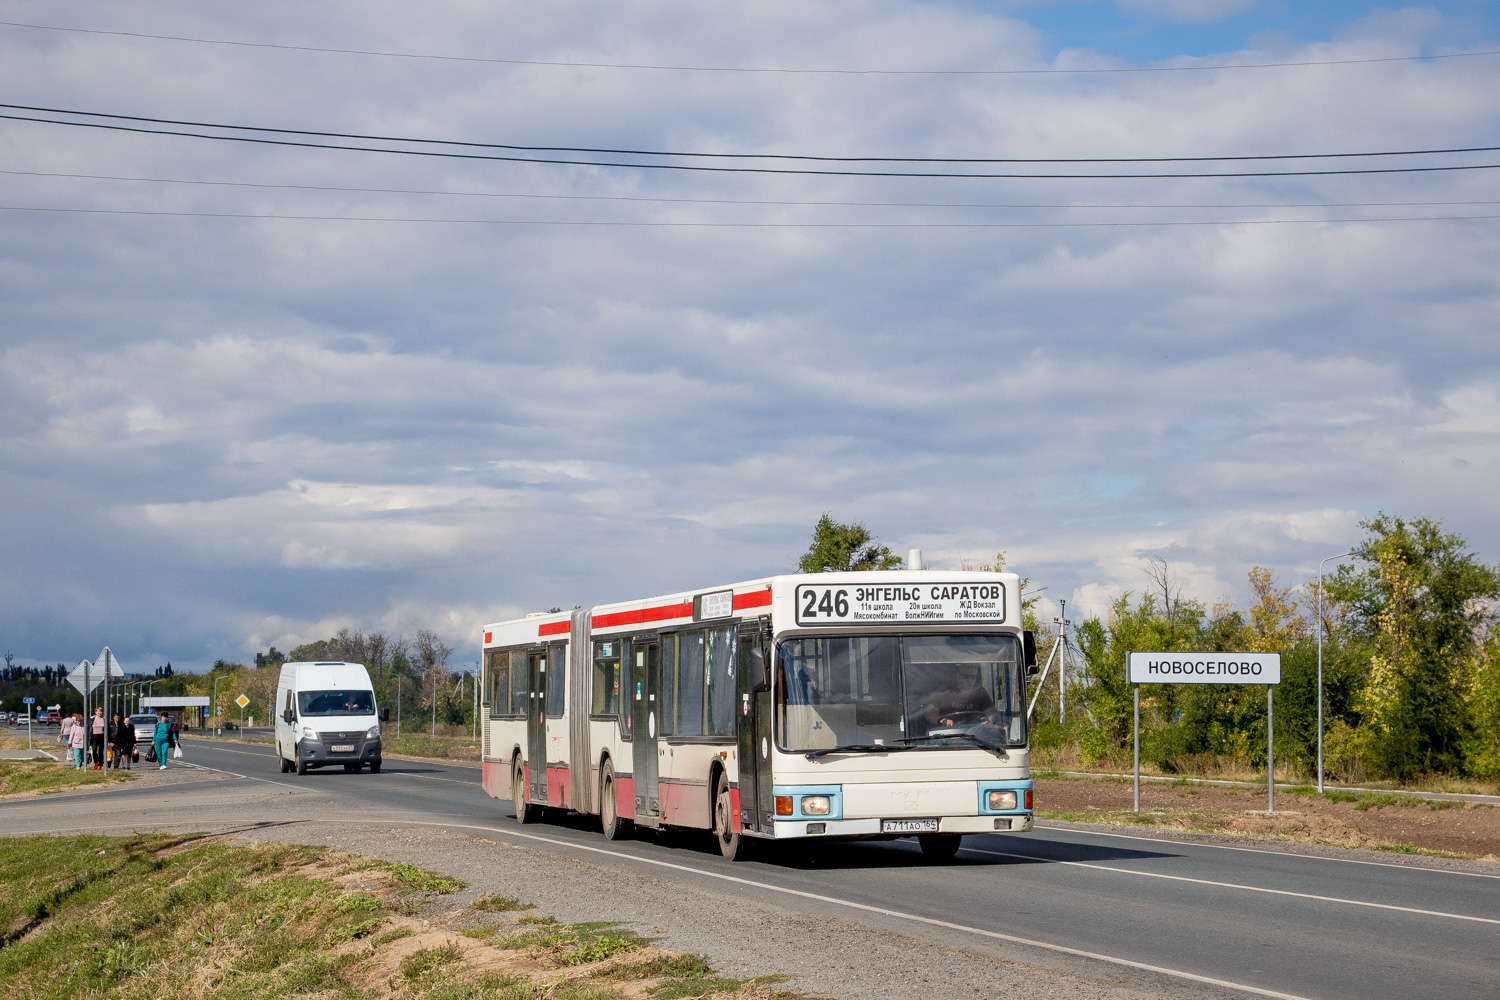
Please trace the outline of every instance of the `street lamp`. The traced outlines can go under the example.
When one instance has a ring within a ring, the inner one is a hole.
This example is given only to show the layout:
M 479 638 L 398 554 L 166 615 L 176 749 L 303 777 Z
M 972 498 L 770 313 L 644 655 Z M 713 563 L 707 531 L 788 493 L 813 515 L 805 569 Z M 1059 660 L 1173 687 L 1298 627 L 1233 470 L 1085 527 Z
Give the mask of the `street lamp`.
M 1324 618 L 1322 612 L 1323 580 L 1323 567 L 1329 561 L 1339 559 L 1354 555 L 1352 550 L 1324 558 L 1319 564 L 1317 603 L 1317 700 L 1317 789 L 1320 795 L 1324 790 L 1324 719 L 1323 696 L 1323 646 Z

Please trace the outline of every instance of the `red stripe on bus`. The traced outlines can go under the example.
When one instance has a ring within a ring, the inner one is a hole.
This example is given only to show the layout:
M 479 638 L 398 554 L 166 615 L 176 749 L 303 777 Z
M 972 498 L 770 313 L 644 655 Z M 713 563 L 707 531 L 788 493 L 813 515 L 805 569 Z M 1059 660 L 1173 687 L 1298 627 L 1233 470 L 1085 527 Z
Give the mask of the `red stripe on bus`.
M 559 621 L 561 622 L 548 623 L 540 625 L 538 629 L 538 636 L 565 634 L 570 631 L 570 621 Z
M 763 590 L 735 595 L 733 601 L 734 610 L 767 606 L 772 604 L 772 593 L 770 589 Z
M 591 626 L 596 629 L 625 625 L 639 624 L 693 616 L 693 607 L 691 603 L 685 603 L 607 614 L 594 617 Z

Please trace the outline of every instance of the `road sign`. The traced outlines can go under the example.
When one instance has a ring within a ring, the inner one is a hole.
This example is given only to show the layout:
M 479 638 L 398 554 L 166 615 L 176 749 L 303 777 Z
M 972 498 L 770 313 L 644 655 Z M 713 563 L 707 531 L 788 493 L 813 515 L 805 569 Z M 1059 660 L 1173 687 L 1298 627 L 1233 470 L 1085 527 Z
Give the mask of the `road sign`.
M 67 675 L 67 680 L 81 693 L 86 695 L 103 680 L 103 674 L 93 669 L 89 661 L 84 660 Z
M 23 703 L 28 705 L 35 704 L 36 700 L 34 697 L 23 697 Z
M 112 678 L 122 678 L 124 674 L 123 670 L 109 646 L 102 649 L 92 668 L 103 674 L 104 670 L 108 668 L 108 675 Z
M 1282 658 L 1279 653 L 1253 653 L 1245 652 L 1211 653 L 1177 652 L 1170 653 L 1148 652 L 1129 652 L 1128 657 L 1128 682 L 1133 684 L 1154 683 L 1231 684 L 1279 684 Z
M 250 699 L 243 693 L 237 697 L 236 702 L 242 709 L 248 706 Z
M 1134 809 L 1140 812 L 1140 685 L 1172 683 L 1205 684 L 1266 684 L 1268 754 L 1267 775 L 1269 812 L 1274 812 L 1275 779 L 1273 687 L 1280 682 L 1281 656 L 1277 653 L 1230 652 L 1130 652 L 1127 656 L 1127 681 L 1134 686 Z

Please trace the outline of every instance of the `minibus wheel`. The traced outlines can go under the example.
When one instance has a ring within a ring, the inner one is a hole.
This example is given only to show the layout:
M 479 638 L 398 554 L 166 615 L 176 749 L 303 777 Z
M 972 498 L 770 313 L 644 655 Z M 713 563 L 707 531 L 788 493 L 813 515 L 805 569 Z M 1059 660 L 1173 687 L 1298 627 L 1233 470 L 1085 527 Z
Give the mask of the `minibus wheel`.
M 305 759 L 299 759 L 296 765 L 296 773 L 300 776 L 305 776 L 308 772 L 308 766 Z
M 375 758 L 370 763 L 370 772 L 373 774 L 379 774 L 382 766 L 382 760 L 379 758 Z
M 601 791 L 600 814 L 603 834 L 606 840 L 616 840 L 623 834 L 624 823 L 618 815 L 614 773 L 612 763 L 605 761 L 601 778 Z

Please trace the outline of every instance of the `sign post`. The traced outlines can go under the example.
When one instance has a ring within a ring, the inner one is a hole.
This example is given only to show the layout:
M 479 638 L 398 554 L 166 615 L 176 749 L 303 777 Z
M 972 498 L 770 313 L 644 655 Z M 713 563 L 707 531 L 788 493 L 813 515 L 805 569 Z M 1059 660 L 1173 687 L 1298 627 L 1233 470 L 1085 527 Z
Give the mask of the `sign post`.
M 237 697 L 236 702 L 239 706 L 241 711 L 241 738 L 244 738 L 244 709 L 250 703 L 248 698 L 243 692 Z
M 1144 683 L 1239 684 L 1265 684 L 1267 692 L 1268 762 L 1268 812 L 1274 812 L 1274 741 L 1273 688 L 1280 680 L 1281 658 L 1279 653 L 1223 652 L 1202 653 L 1192 652 L 1132 652 L 1127 656 L 1127 680 L 1134 688 L 1134 769 L 1135 811 L 1140 811 L 1140 685 Z
M 28 739 L 28 750 L 33 749 L 32 740 L 32 707 L 35 703 L 35 697 L 25 697 L 22 702 L 26 707 L 27 717 Z

